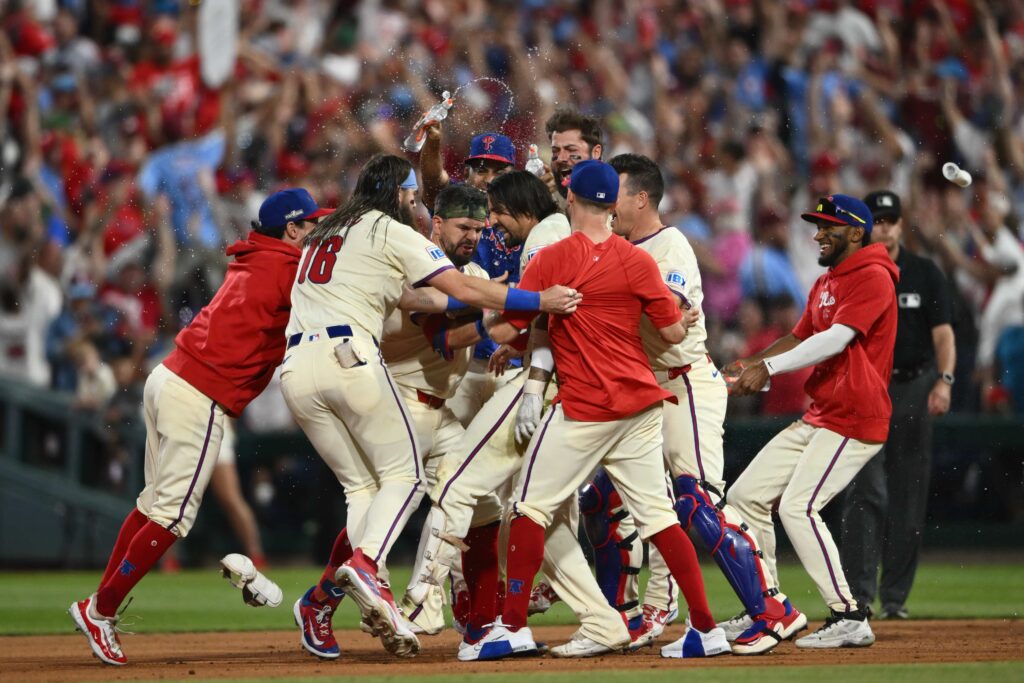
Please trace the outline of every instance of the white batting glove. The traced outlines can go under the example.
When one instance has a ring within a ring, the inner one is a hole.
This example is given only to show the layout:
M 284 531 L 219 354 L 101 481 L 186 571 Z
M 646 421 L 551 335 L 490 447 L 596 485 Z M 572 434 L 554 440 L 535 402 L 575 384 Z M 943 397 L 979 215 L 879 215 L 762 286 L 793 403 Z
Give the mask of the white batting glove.
M 543 394 L 524 391 L 516 416 L 515 425 L 516 442 L 522 445 L 526 445 L 539 425 L 543 407 Z

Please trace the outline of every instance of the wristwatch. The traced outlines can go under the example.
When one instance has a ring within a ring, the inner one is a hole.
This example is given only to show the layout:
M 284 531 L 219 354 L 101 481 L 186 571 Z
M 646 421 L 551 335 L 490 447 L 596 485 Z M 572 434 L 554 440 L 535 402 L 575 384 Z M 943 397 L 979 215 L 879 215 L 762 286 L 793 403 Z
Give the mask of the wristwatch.
M 955 377 L 950 373 L 945 372 L 940 374 L 941 381 L 950 386 L 954 385 Z

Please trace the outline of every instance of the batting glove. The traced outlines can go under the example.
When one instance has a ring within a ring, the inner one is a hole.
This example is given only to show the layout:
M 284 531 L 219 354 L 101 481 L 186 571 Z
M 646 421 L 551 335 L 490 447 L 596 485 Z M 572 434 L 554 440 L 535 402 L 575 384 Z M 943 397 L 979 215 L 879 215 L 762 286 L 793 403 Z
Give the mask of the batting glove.
M 516 416 L 515 425 L 516 442 L 525 446 L 530 440 L 540 421 L 543 405 L 543 396 L 539 393 L 528 393 L 524 391 Z

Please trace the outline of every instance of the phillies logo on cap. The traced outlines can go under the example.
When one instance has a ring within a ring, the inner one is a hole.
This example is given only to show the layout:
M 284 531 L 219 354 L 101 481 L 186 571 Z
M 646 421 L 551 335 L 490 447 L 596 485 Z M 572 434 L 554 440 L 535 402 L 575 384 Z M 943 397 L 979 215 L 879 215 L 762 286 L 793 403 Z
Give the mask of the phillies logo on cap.
M 488 135 L 483 138 L 482 140 L 484 147 L 487 152 L 491 152 L 493 144 L 495 141 L 495 137 Z

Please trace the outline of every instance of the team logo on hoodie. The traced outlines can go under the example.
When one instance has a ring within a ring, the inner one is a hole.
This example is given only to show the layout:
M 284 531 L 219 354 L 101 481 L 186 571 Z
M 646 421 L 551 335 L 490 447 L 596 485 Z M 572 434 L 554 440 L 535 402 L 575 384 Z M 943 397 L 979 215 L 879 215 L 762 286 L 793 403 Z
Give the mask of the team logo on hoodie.
M 832 306 L 836 303 L 834 298 L 827 290 L 820 293 L 820 299 L 819 308 Z

